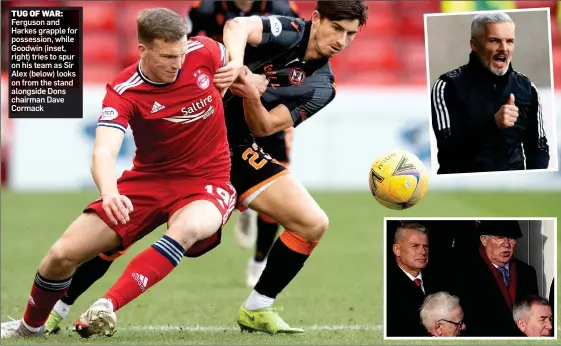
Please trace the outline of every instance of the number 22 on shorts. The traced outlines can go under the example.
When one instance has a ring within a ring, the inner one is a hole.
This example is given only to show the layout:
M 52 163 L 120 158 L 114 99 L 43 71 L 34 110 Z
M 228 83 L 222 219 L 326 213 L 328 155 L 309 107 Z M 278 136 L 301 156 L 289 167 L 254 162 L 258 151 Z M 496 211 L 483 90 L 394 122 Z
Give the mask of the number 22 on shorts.
M 249 147 L 243 152 L 242 157 L 242 159 L 249 162 L 251 166 L 257 170 L 261 169 L 267 162 L 267 158 L 262 158 L 258 163 L 257 161 L 260 157 L 260 153 L 259 153 L 253 148 Z

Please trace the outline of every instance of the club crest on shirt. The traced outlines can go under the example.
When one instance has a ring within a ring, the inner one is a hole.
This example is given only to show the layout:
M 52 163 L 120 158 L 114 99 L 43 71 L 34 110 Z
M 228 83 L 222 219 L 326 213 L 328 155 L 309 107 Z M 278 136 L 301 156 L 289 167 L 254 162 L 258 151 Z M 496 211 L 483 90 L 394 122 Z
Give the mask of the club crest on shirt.
M 289 80 L 292 85 L 300 85 L 304 82 L 306 75 L 304 71 L 299 68 L 292 68 L 288 74 Z
M 194 73 L 194 75 L 196 78 L 197 85 L 203 90 L 208 88 L 210 84 L 210 79 L 208 75 L 198 70 L 198 71 Z

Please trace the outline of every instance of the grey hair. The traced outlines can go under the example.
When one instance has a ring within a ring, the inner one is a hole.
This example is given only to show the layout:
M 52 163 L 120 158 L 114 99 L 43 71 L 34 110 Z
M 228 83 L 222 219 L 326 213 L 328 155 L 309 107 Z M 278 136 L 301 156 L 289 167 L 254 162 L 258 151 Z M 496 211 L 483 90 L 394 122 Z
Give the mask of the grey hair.
M 514 23 L 510 16 L 503 12 L 495 12 L 491 13 L 478 14 L 474 17 L 471 24 L 471 38 L 476 38 L 484 32 L 485 25 L 493 23 L 497 23 L 508 22 L 514 24 Z
M 526 320 L 531 311 L 531 309 L 534 305 L 538 305 L 549 306 L 549 302 L 547 299 L 534 295 L 530 295 L 518 301 L 514 304 L 513 311 L 513 318 L 516 323 L 519 320 Z
M 426 297 L 421 307 L 420 312 L 421 322 L 427 330 L 432 327 L 434 323 L 442 319 L 447 319 L 449 312 L 460 305 L 459 297 L 451 295 L 447 292 L 439 292 L 437 293 L 431 294 Z
M 426 227 L 418 223 L 412 222 L 405 222 L 400 225 L 397 228 L 396 232 L 394 236 L 394 244 L 396 244 L 400 242 L 400 241 L 403 237 L 403 233 L 407 230 L 411 230 L 419 232 L 424 234 L 428 236 L 428 231 Z

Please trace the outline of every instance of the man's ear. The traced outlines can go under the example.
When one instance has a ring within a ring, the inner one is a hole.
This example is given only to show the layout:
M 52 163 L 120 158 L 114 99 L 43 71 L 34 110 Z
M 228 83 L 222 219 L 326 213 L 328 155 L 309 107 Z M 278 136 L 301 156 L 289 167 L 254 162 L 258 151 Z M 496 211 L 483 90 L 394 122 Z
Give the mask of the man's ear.
M 519 319 L 516 322 L 518 328 L 524 333 L 526 328 L 525 322 L 523 320 Z

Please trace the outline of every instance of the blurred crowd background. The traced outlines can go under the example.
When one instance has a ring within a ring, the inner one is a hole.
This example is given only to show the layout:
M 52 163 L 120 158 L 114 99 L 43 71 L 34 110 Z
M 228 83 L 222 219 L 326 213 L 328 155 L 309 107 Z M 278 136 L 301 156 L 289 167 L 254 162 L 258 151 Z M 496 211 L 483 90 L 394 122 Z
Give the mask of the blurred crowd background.
M 561 52 L 559 42 L 559 1 L 369 1 L 369 19 L 352 45 L 333 60 L 334 70 L 338 84 L 397 85 L 426 85 L 424 26 L 423 13 L 470 11 L 474 10 L 549 7 L 551 9 L 556 77 L 556 81 L 561 81 Z M 136 16 L 142 9 L 152 7 L 166 7 L 186 16 L 194 2 L 184 1 L 3 1 L 2 8 L 3 42 L 2 66 L 5 70 L 9 52 L 7 42 L 9 23 L 8 6 L 83 6 L 84 81 L 107 81 L 123 68 L 136 61 L 138 56 L 135 43 L 136 39 Z M 302 18 L 309 18 L 315 6 L 315 1 L 292 1 Z
M 426 91 L 426 72 L 424 22 L 423 14 L 428 13 L 484 10 L 546 7 L 550 7 L 555 86 L 561 86 L 561 49 L 559 31 L 561 20 L 561 1 L 369 1 L 369 20 L 350 47 L 334 58 L 332 62 L 337 85 L 341 88 L 370 94 L 373 88 L 388 90 L 402 88 Z M 9 6 L 83 6 L 83 69 L 84 85 L 103 85 L 109 81 L 120 71 L 138 58 L 136 46 L 136 15 L 144 8 L 161 6 L 171 8 L 185 17 L 196 2 L 181 1 L 2 1 L 2 62 L 3 78 L 6 78 L 7 65 L 10 51 L 8 39 L 9 27 Z M 428 138 L 428 134 L 420 133 L 424 125 L 420 125 L 412 129 L 403 129 L 398 136 L 405 136 L 409 144 L 416 148 L 408 148 L 427 162 L 431 159 L 427 145 L 429 139 L 423 139 L 423 145 L 419 145 L 419 137 Z M 10 145 L 13 135 L 6 109 L 2 109 L 2 184 L 10 178 L 6 168 L 10 153 Z M 291 1 L 302 18 L 309 18 L 315 6 L 316 1 Z M 389 139 L 383 141 L 388 147 L 397 145 Z M 469 49 L 467 41 L 458 43 Z M 428 120 L 428 115 L 423 113 L 419 116 Z M 395 112 L 411 113 L 404 109 Z M 345 104 L 351 102 L 345 98 Z M 530 76 L 532 71 L 526 71 Z

